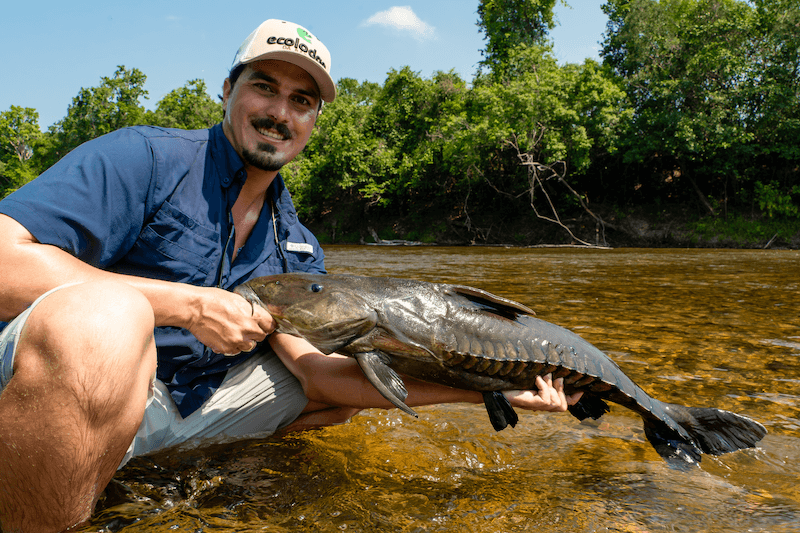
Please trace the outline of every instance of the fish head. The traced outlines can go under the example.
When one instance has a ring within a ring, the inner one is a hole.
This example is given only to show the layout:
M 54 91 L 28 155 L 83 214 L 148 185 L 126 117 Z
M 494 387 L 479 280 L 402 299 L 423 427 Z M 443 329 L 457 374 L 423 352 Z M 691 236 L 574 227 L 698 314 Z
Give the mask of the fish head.
M 369 334 L 375 327 L 378 319 L 376 311 L 359 295 L 350 282 L 333 276 L 301 273 L 290 273 L 254 278 L 233 290 L 255 305 L 259 305 L 268 311 L 278 324 L 276 331 L 304 338 L 323 353 L 331 353 L 339 350 Z

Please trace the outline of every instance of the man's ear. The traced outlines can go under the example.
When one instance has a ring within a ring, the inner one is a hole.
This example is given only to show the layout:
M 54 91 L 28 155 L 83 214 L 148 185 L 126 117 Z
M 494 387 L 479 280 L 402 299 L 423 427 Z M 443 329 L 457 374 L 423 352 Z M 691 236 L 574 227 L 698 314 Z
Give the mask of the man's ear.
M 227 101 L 230 95 L 231 89 L 231 85 L 230 78 L 226 78 L 224 81 L 223 86 L 222 103 L 223 107 L 227 107 Z
M 227 104 L 229 96 L 230 96 L 231 88 L 230 78 L 225 78 L 223 85 L 223 94 L 219 96 L 221 100 L 223 122 L 226 117 Z
M 323 111 L 324 104 L 321 99 L 320 102 L 317 114 L 315 118 L 314 124 L 314 128 L 316 128 L 318 124 L 319 117 L 320 117 Z

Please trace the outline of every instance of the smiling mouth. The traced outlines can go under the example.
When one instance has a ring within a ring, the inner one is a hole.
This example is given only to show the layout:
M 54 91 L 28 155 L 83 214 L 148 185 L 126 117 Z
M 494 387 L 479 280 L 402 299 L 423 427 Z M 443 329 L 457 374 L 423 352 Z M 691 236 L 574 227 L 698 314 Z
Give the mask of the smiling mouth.
M 278 124 L 269 119 L 264 119 L 260 120 L 253 121 L 253 126 L 259 134 L 272 140 L 281 141 L 287 140 L 291 138 L 291 134 L 288 129 L 284 124 Z
M 265 137 L 272 139 L 281 141 L 285 139 L 284 135 L 282 135 L 276 132 L 259 128 L 256 128 L 259 134 Z

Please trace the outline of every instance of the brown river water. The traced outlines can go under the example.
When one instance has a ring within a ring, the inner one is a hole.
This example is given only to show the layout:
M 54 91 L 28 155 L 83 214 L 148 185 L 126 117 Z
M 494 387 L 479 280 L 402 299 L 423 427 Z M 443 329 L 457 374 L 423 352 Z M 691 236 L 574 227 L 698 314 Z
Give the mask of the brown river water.
M 135 459 L 119 472 L 84 531 L 288 532 L 292 531 L 421 532 L 800 532 L 800 251 L 521 249 L 517 248 L 334 246 L 326 248 L 329 272 L 407 278 L 472 285 L 521 302 L 536 310 L 539 318 L 565 326 L 605 351 L 628 375 L 654 397 L 671 402 L 732 410 L 759 420 L 770 432 L 757 448 L 717 457 L 704 456 L 701 466 L 684 471 L 671 470 L 644 439 L 640 417 L 616 405 L 598 422 L 580 423 L 569 414 L 522 413 L 518 426 L 495 433 L 482 406 L 460 405 L 421 407 L 419 420 L 396 411 L 368 410 L 343 425 L 279 439 L 249 441 Z

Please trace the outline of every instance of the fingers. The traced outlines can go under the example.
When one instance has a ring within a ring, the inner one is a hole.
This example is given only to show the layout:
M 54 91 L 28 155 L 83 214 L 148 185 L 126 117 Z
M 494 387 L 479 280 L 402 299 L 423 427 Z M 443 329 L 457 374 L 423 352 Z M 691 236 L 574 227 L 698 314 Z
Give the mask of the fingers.
M 216 353 L 228 356 L 234 356 L 244 352 L 249 352 L 255 349 L 257 345 L 276 329 L 277 323 L 267 310 L 235 293 L 224 292 L 215 294 L 219 298 L 218 317 L 207 315 L 209 330 L 217 334 L 207 336 L 211 341 L 207 345 Z
M 580 399 L 583 395 L 583 391 L 580 391 L 566 397 L 568 406 L 571 406 L 576 404 Z
M 243 349 L 236 352 L 229 353 L 217 352 L 214 349 L 215 353 L 220 353 L 227 357 L 232 357 L 238 355 L 243 352 L 248 352 L 252 351 L 256 348 L 258 344 L 256 340 L 251 340 L 247 347 Z
M 544 377 L 538 376 L 536 382 L 538 389 L 538 394 L 546 404 L 544 410 L 554 412 L 564 412 L 568 407 L 563 387 L 563 378 L 557 378 L 554 385 L 552 374 L 548 374 Z
M 263 306 L 249 302 L 251 307 L 251 318 L 256 321 L 261 330 L 265 333 L 264 337 L 274 332 L 277 327 L 277 323 L 269 312 Z
M 552 412 L 563 412 L 580 399 L 582 392 L 580 392 L 567 396 L 564 391 L 563 377 L 553 380 L 551 373 L 544 376 L 537 376 L 536 381 L 537 391 L 506 391 L 505 394 L 514 406 L 526 409 L 532 410 Z

